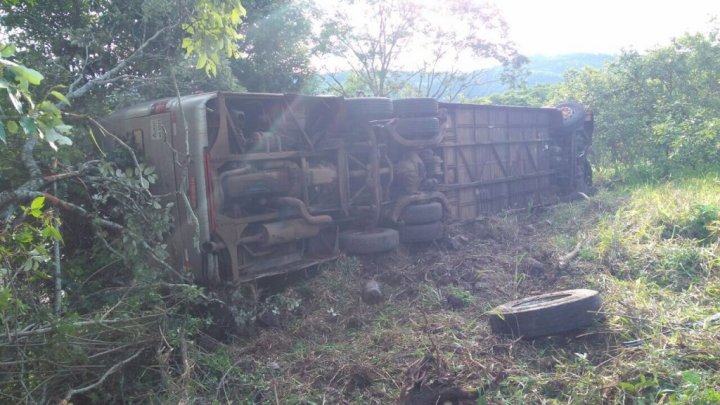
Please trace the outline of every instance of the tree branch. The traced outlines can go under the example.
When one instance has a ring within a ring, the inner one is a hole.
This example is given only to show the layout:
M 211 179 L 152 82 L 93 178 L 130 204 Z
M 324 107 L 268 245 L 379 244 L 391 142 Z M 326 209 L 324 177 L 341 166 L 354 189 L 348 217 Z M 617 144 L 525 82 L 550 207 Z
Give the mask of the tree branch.
M 94 87 L 106 82 L 111 79 L 128 66 L 128 64 L 143 55 L 145 48 L 152 42 L 165 32 L 178 26 L 178 22 L 164 27 L 155 32 L 155 33 L 141 44 L 129 57 L 124 60 L 119 62 L 116 66 L 96 78 L 88 80 L 88 81 L 78 88 L 70 88 L 65 96 L 69 100 L 83 96 Z
M 114 365 L 109 369 L 94 383 L 81 388 L 75 389 L 73 388 L 69 390 L 61 404 L 69 404 L 70 399 L 75 395 L 84 393 L 89 391 L 103 384 L 107 377 L 115 373 L 126 364 L 130 362 L 139 356 L 145 349 L 140 349 L 134 354 L 128 358 Z
M 147 243 L 141 236 L 134 233 L 122 225 L 112 221 L 94 216 L 85 209 L 75 204 L 62 200 L 51 194 L 34 191 L 26 191 L 21 196 L 30 199 L 40 196 L 44 196 L 49 202 L 66 210 L 71 211 L 89 220 L 93 225 L 108 229 L 126 233 L 134 239 L 156 263 L 163 267 L 168 272 L 175 275 L 180 280 L 185 280 L 186 278 L 169 265 L 163 260 L 153 253 L 154 248 Z
M 38 164 L 33 155 L 34 149 L 37 144 L 38 140 L 36 136 L 30 135 L 27 139 L 22 149 L 21 154 L 21 158 L 31 178 L 36 178 L 41 176 L 41 171 Z
M 151 319 L 156 318 L 163 315 L 163 313 L 156 313 L 135 318 L 102 320 L 94 320 L 74 322 L 70 326 L 77 328 L 89 326 L 102 326 Z M 34 329 L 26 328 L 13 334 L 7 334 L 2 337 L 11 342 L 21 338 L 49 333 L 58 329 L 54 326 L 42 326 L 44 327 Z

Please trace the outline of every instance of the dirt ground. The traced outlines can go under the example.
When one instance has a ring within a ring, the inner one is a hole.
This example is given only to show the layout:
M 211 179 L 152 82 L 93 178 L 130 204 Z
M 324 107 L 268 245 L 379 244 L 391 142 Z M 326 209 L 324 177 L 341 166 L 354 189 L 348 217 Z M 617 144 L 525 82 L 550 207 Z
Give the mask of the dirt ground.
M 560 231 L 547 215 L 523 213 L 483 218 L 468 223 L 451 225 L 447 230 L 448 238 L 428 245 L 401 247 L 399 251 L 375 257 L 347 257 L 321 269 L 314 275 L 285 283 L 285 288 L 266 300 L 250 336 L 236 339 L 228 348 L 232 367 L 218 385 L 217 400 L 244 403 L 299 404 L 394 404 L 404 389 L 421 379 L 426 386 L 459 387 L 478 391 L 481 398 L 464 403 L 496 403 L 518 384 L 535 373 L 551 372 L 556 365 L 576 355 L 591 356 L 596 364 L 611 355 L 609 339 L 598 327 L 565 336 L 528 341 L 492 335 L 486 313 L 501 303 L 530 295 L 572 288 L 589 288 L 583 274 L 593 269 L 559 266 L 559 260 L 573 248 L 554 246 L 552 236 Z M 360 297 L 363 287 L 368 280 L 377 280 L 385 298 L 376 305 L 365 304 Z M 561 396 L 562 382 L 548 392 L 538 394 L 544 397 Z

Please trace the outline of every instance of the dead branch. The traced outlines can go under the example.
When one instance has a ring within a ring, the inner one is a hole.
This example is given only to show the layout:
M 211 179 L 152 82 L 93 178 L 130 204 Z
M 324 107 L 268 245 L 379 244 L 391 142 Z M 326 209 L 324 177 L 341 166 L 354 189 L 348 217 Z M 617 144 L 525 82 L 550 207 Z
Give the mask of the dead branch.
M 231 371 L 235 368 L 245 359 L 244 357 L 247 352 L 251 351 L 255 347 L 250 346 L 244 348 L 238 353 L 234 354 L 239 358 L 224 372 L 216 388 L 215 397 L 218 400 L 220 393 L 221 389 L 223 389 L 227 378 Z
M 107 377 L 115 373 L 126 364 L 132 361 L 140 355 L 145 349 L 140 349 L 134 354 L 128 358 L 114 365 L 109 369 L 94 383 L 81 388 L 75 389 L 74 388 L 70 389 L 61 403 L 62 405 L 70 404 L 70 400 L 73 396 L 77 394 L 81 394 L 89 391 L 103 384 Z
M 72 323 L 70 326 L 74 327 L 97 326 L 106 326 L 115 324 L 139 321 L 151 319 L 165 315 L 161 313 L 157 314 L 152 314 L 134 318 L 122 319 L 100 320 L 81 321 Z M 56 326 L 44 326 L 36 329 L 28 329 L 29 327 L 24 328 L 17 332 L 0 336 L 8 341 L 13 341 L 17 339 L 32 336 L 46 334 L 56 330 Z
M 30 179 L 16 189 L 0 192 L 0 210 L 8 209 L 10 204 L 17 202 L 34 198 L 39 196 L 40 191 L 46 188 L 56 182 L 71 178 L 79 177 L 83 175 L 94 168 L 100 162 L 97 160 L 87 161 L 78 166 L 77 168 L 66 173 L 42 177 L 40 170 L 30 150 L 29 145 L 34 147 L 35 142 L 27 142 L 24 149 L 22 158 L 31 175 Z M 28 139 L 36 139 L 32 137 Z M 27 153 L 24 152 L 27 148 Z
M 558 269 L 565 271 L 569 266 L 571 261 L 575 259 L 579 254 L 582 246 L 585 240 L 580 240 L 576 245 L 572 251 L 565 255 L 559 258 L 558 263 Z

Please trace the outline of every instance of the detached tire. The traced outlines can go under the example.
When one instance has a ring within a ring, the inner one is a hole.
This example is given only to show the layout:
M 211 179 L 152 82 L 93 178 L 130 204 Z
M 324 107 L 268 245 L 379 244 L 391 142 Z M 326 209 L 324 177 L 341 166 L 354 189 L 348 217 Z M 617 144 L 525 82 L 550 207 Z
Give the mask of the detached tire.
M 399 246 L 399 235 L 398 231 L 388 228 L 376 228 L 370 231 L 351 230 L 340 232 L 339 239 L 341 250 L 349 254 L 371 254 L 391 251 Z
M 438 118 L 434 117 L 416 117 L 412 118 L 401 118 L 397 119 L 395 126 L 397 133 L 407 139 L 427 139 L 435 137 L 440 132 L 440 126 Z
M 494 333 L 516 337 L 532 338 L 565 333 L 574 330 L 589 326 L 593 321 L 601 305 L 601 300 L 598 292 L 586 289 L 574 289 L 528 297 L 503 304 L 490 311 L 490 325 Z
M 430 223 L 409 225 L 405 225 L 400 228 L 400 241 L 403 243 L 415 243 L 430 242 L 442 238 L 444 235 L 444 224 L 440 221 Z
M 439 221 L 441 221 L 443 217 L 443 208 L 441 202 L 432 202 L 428 203 L 409 205 L 403 211 L 400 217 L 403 223 L 407 225 L 429 223 Z
M 578 103 L 572 102 L 566 102 L 564 103 L 560 103 L 554 107 L 560 111 L 562 115 L 563 125 L 564 129 L 573 129 L 583 122 L 584 122 L 585 112 L 584 106 Z
M 405 98 L 401 99 L 393 100 L 393 106 L 394 112 L 397 117 L 411 117 L 434 116 L 438 115 L 438 101 L 433 98 Z

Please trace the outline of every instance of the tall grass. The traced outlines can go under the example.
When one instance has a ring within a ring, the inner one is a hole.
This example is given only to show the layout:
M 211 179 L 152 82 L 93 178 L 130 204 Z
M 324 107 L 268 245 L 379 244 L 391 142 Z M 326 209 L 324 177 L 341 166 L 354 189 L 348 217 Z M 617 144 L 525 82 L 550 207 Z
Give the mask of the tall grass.
M 590 366 L 580 365 L 572 358 L 560 360 L 553 374 L 540 376 L 540 385 L 546 390 L 561 384 L 562 388 L 551 402 L 570 403 L 720 403 L 720 324 L 702 321 L 720 312 L 720 179 L 715 175 L 689 176 L 664 182 L 638 183 L 602 192 L 588 201 L 559 209 L 551 214 L 549 220 L 557 222 L 561 231 L 568 217 L 567 210 L 573 210 L 572 218 L 587 217 L 586 221 L 575 221 L 576 233 L 589 235 L 589 243 L 577 267 L 585 272 L 589 284 L 602 291 L 607 322 L 596 333 L 606 334 L 605 347 L 590 347 Z M 611 207 L 598 215 L 598 206 Z

